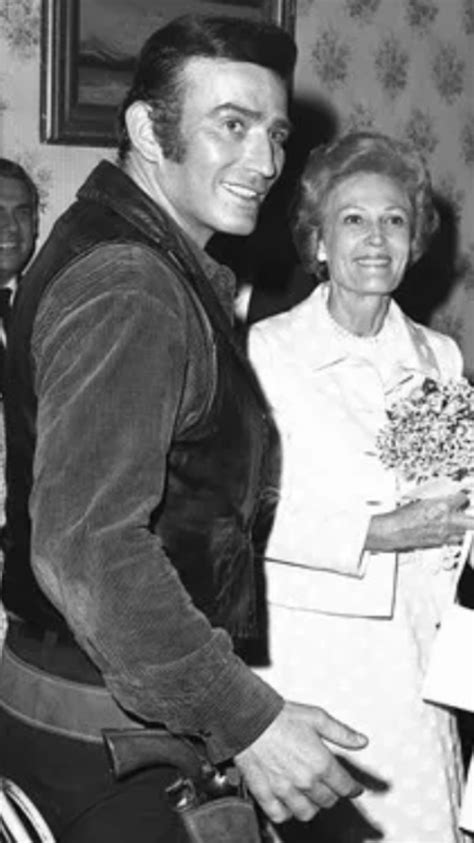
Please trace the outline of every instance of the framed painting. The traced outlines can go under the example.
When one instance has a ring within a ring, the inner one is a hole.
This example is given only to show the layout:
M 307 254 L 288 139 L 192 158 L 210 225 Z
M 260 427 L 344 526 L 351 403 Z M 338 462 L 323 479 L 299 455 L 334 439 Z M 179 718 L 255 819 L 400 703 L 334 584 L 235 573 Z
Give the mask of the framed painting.
M 40 138 L 45 143 L 96 146 L 115 146 L 117 142 L 116 129 L 117 110 L 132 77 L 135 56 L 150 33 L 177 15 L 192 11 L 203 13 L 227 14 L 247 18 L 271 20 L 293 33 L 296 0 L 132 0 L 42 0 Z

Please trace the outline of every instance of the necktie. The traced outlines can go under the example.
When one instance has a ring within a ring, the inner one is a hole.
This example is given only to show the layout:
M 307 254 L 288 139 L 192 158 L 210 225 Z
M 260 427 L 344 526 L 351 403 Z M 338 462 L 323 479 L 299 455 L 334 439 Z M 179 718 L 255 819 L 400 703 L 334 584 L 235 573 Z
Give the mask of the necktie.
M 4 332 L 6 334 L 11 307 L 10 306 L 10 302 L 12 291 L 10 288 L 0 288 L 0 319 L 3 326 Z M 0 338 L 0 395 L 3 396 L 5 376 L 5 353 L 4 338 Z
M 5 327 L 7 326 L 11 308 L 10 302 L 12 294 L 12 290 L 9 288 L 0 288 L 0 317 Z

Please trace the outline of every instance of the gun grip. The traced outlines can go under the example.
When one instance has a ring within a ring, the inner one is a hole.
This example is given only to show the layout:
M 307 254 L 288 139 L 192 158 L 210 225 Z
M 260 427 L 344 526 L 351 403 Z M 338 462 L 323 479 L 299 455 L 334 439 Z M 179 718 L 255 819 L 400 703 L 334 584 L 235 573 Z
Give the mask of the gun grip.
M 190 740 L 173 735 L 164 728 L 136 729 L 104 729 L 102 732 L 114 775 L 119 780 L 135 772 L 161 765 L 175 766 L 185 777 L 197 778 L 201 775 L 204 758 Z

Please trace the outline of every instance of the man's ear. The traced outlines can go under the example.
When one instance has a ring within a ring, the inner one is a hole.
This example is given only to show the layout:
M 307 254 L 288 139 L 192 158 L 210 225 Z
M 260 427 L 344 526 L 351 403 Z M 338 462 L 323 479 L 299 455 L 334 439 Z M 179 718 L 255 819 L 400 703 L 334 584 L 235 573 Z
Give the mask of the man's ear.
M 136 148 L 145 159 L 150 162 L 156 162 L 161 156 L 161 149 L 154 135 L 149 105 L 141 100 L 137 100 L 128 107 L 125 113 L 125 120 L 131 144 Z

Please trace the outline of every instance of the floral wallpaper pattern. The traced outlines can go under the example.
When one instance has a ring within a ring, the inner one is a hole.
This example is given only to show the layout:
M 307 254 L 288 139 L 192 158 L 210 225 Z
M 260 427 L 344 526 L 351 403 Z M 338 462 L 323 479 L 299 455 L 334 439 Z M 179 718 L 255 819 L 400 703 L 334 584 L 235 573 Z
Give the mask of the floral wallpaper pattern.
M 296 96 L 314 107 L 314 121 L 321 115 L 330 115 L 334 133 L 352 129 L 374 128 L 412 142 L 422 151 L 429 165 L 445 231 L 443 252 L 439 268 L 433 258 L 428 277 L 421 278 L 421 295 L 427 298 L 435 287 L 439 293 L 426 321 L 455 337 L 461 346 L 469 375 L 474 376 L 474 170 L 474 0 L 297 0 L 296 36 L 300 53 L 295 82 Z M 416 307 L 412 315 L 420 319 Z
M 26 59 L 31 58 L 39 44 L 40 30 L 40 10 L 37 0 L 3 0 L 0 9 L 0 20 L 5 40 L 12 50 Z
M 40 222 L 39 243 L 45 238 L 56 218 L 72 200 L 77 189 L 95 163 L 102 157 L 110 157 L 110 151 L 66 146 L 57 146 L 41 144 L 39 135 L 40 113 L 40 48 L 41 26 L 41 0 L 0 0 L 0 155 L 16 160 L 28 171 L 37 184 L 40 197 Z
M 392 99 L 396 98 L 406 87 L 409 69 L 410 57 L 408 51 L 404 49 L 400 39 L 395 34 L 391 33 L 382 40 L 375 53 L 374 58 L 374 63 L 377 79 L 387 98 Z
M 314 122 L 323 109 L 331 118 L 332 131 L 372 127 L 413 141 L 427 157 L 435 188 L 452 226 L 449 284 L 430 316 L 431 323 L 454 336 L 462 346 L 468 372 L 474 376 L 474 63 L 474 0 L 296 0 L 296 38 L 300 52 L 294 86 L 295 98 L 314 108 Z M 39 138 L 40 47 L 41 0 L 0 0 L 0 154 L 19 160 L 39 185 L 42 206 L 40 240 L 46 236 L 53 222 L 73 198 L 78 186 L 101 157 L 112 158 L 112 150 L 41 144 Z M 427 293 L 436 280 L 431 276 L 423 280 Z

